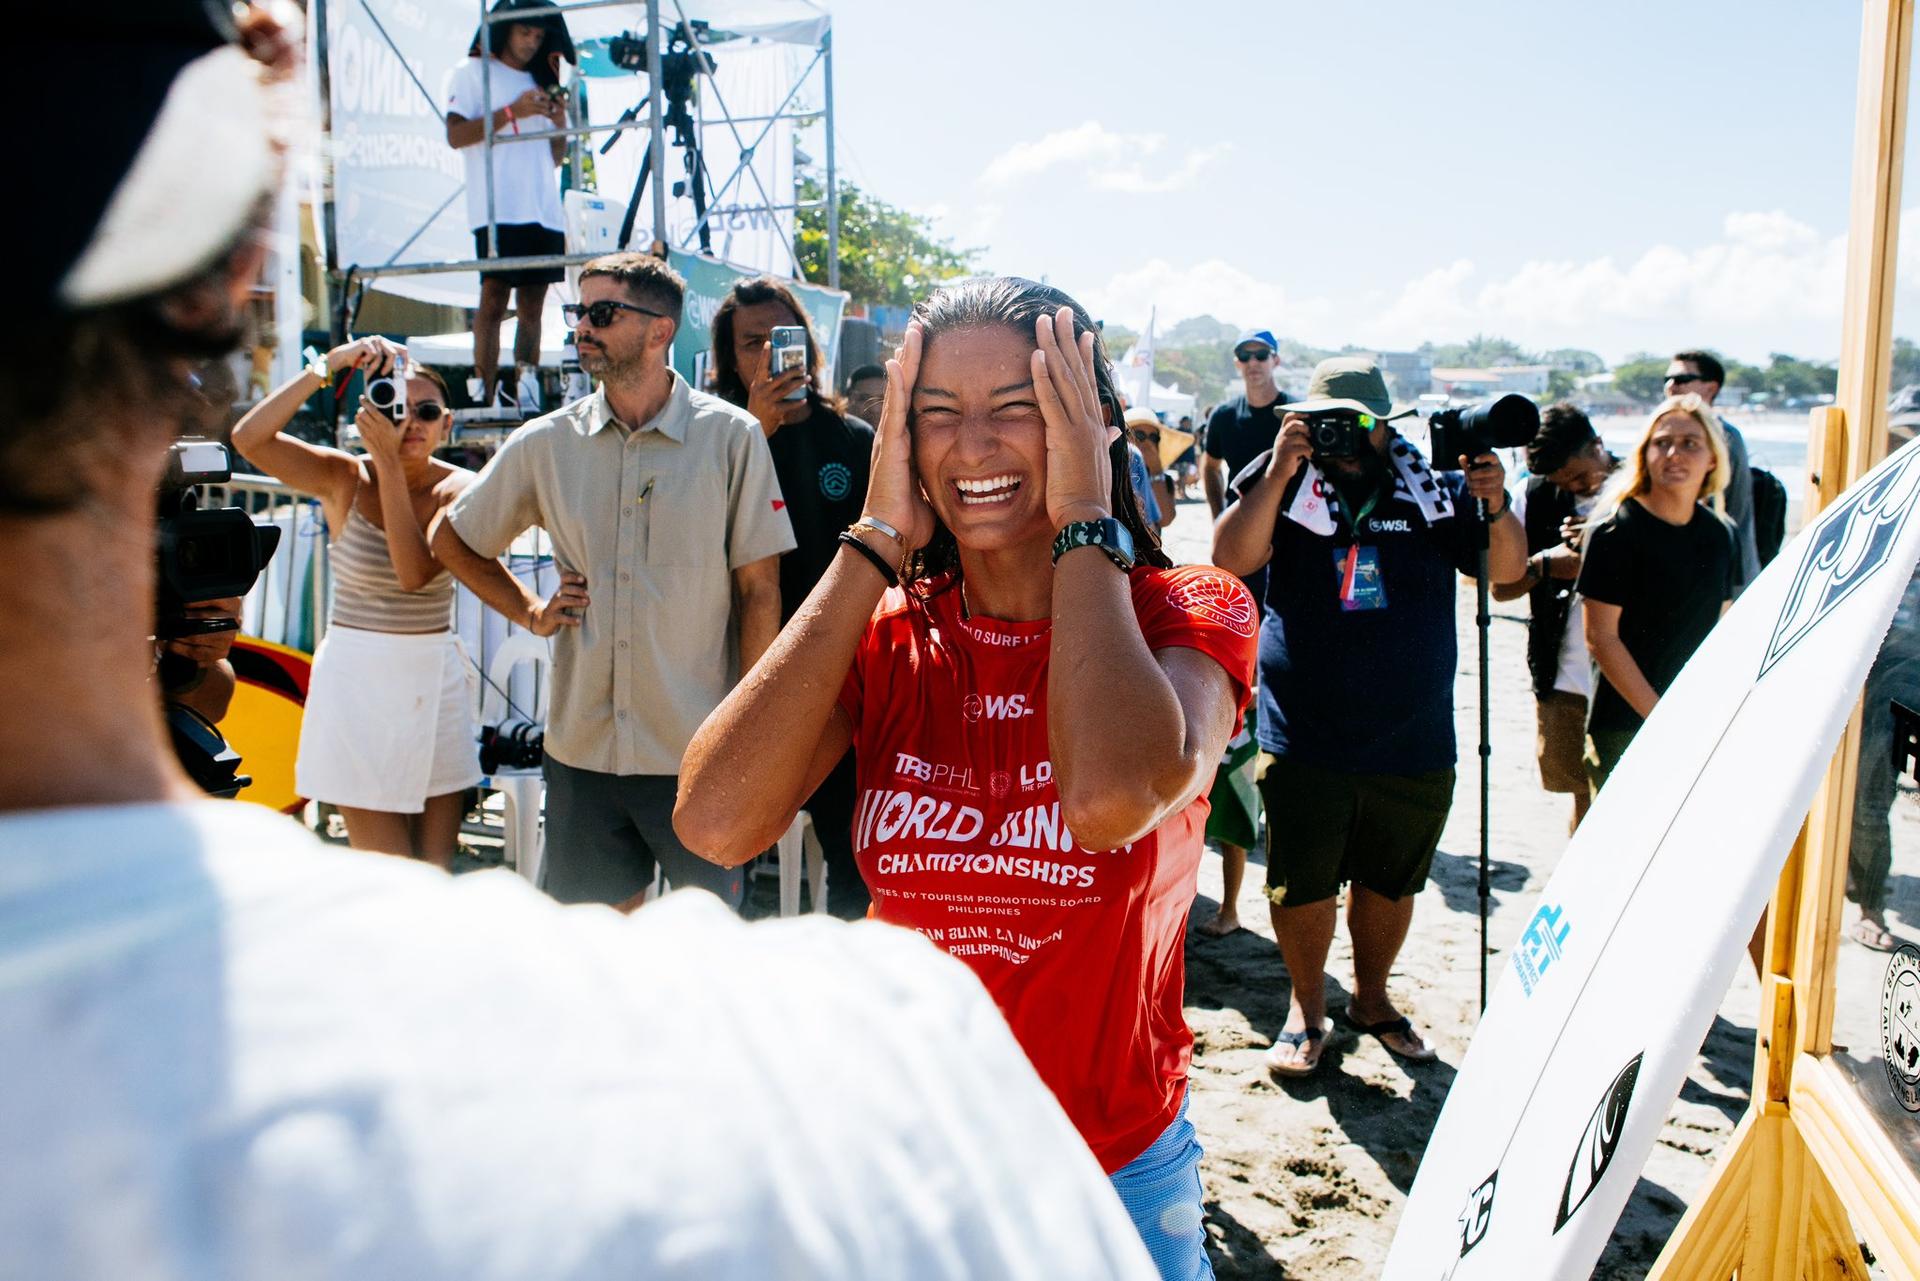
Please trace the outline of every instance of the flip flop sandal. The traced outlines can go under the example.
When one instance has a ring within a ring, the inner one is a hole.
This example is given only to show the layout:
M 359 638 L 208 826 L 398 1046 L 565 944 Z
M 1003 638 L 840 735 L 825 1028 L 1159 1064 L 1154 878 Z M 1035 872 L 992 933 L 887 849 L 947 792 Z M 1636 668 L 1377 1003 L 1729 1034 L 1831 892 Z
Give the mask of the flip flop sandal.
M 1883 927 L 1878 927 L 1863 918 L 1855 922 L 1849 933 L 1852 940 L 1858 945 L 1877 952 L 1892 952 L 1897 944 L 1897 939 Z
M 1435 1061 L 1438 1053 L 1430 1046 L 1418 1053 L 1402 1049 L 1386 1038 L 1390 1037 L 1413 1038 L 1415 1034 L 1410 1018 L 1402 1016 L 1372 1024 L 1360 1024 L 1348 1010 L 1342 1010 L 1341 1021 L 1356 1034 L 1374 1036 L 1393 1056 L 1409 1062 L 1421 1063 Z
M 1274 1076 L 1296 1078 L 1310 1076 L 1318 1070 L 1325 1048 L 1325 1038 L 1332 1028 L 1331 1020 L 1323 1020 L 1321 1026 L 1293 1032 L 1285 1031 L 1278 1034 L 1265 1059 L 1268 1071 Z M 1302 1052 L 1303 1062 L 1298 1063 L 1277 1059 L 1277 1053 L 1283 1045 Z

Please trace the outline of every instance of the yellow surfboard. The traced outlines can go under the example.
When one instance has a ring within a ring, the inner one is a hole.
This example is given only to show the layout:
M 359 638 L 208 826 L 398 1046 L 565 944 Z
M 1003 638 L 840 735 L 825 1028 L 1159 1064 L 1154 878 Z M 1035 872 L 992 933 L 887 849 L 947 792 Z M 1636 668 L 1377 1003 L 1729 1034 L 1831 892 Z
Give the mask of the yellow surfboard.
M 241 771 L 252 777 L 252 784 L 238 793 L 238 798 L 297 816 L 306 799 L 296 792 L 294 767 L 311 668 L 311 654 L 248 636 L 236 638 L 229 657 L 237 680 L 233 696 L 219 730 L 242 758 Z

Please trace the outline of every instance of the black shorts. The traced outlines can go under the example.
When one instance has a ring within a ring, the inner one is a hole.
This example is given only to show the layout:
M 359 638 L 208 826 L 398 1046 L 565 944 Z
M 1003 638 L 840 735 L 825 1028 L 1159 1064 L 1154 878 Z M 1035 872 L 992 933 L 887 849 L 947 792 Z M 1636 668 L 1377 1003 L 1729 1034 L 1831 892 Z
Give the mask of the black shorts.
M 657 865 L 673 889 L 697 887 L 709 890 L 737 911 L 744 897 L 744 870 L 720 867 L 684 848 L 671 824 L 678 778 L 671 775 L 614 775 L 572 767 L 547 756 L 543 768 L 546 785 L 545 842 L 542 888 L 561 903 L 596 903 L 619 905 L 650 885 Z
M 498 224 L 498 257 L 556 256 L 566 253 L 566 233 L 536 224 Z M 483 270 L 481 274 L 488 279 L 499 279 L 513 287 L 558 283 L 566 277 L 564 267 L 550 267 Z M 474 231 L 476 259 L 488 258 L 488 233 L 484 227 Z
M 1267 897 L 1278 906 L 1295 907 L 1333 898 L 1343 884 L 1354 883 L 1390 899 L 1406 898 L 1424 889 L 1430 865 L 1450 810 L 1455 778 L 1452 768 L 1411 775 L 1351 774 L 1326 770 L 1262 754 L 1260 788 L 1268 819 Z

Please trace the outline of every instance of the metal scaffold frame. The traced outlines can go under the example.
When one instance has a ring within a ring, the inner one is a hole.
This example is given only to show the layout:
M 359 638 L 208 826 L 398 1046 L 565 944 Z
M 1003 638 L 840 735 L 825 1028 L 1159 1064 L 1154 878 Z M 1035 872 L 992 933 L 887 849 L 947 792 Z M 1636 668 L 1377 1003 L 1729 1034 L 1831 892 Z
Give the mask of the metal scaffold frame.
M 755 193 L 759 199 L 735 202 L 728 212 L 779 214 L 824 206 L 826 213 L 828 287 L 839 286 L 839 196 L 835 134 L 832 33 L 828 28 L 774 111 L 767 115 L 734 115 L 710 75 L 703 86 L 697 125 L 703 136 L 709 128 L 725 127 L 740 148 L 740 159 L 725 180 L 715 185 L 705 211 L 671 248 L 691 249 L 730 192 Z M 652 224 L 657 236 L 667 223 L 667 112 L 662 100 L 661 41 L 682 38 L 697 54 L 720 43 L 700 40 L 701 27 L 689 18 L 683 0 L 665 0 L 673 19 L 663 27 L 663 0 L 645 0 L 647 31 L 647 110 L 642 117 L 600 124 L 575 123 L 565 129 L 506 139 L 496 139 L 492 112 L 484 118 L 482 144 L 487 156 L 487 258 L 452 261 L 398 261 L 399 257 L 461 192 L 457 190 L 425 219 L 385 263 L 339 264 L 330 176 L 319 228 L 326 269 L 338 286 L 335 337 L 343 340 L 357 291 L 378 278 L 509 268 L 572 267 L 593 259 L 595 253 L 500 257 L 491 153 L 494 147 L 567 138 L 578 156 L 585 138 L 644 128 L 648 137 Z M 781 120 L 797 124 L 821 118 L 825 132 L 825 197 L 822 202 L 776 201 L 751 165 L 755 154 Z M 329 63 L 325 39 L 328 6 L 339 3 L 359 4 L 396 57 L 400 52 L 376 14 L 371 0 L 313 0 L 320 40 L 316 53 L 323 132 L 331 136 Z M 610 7 L 640 8 L 636 0 L 576 0 L 491 13 L 488 0 L 476 0 L 481 32 L 497 24 Z M 821 107 L 795 110 L 795 102 L 817 68 L 822 78 Z M 409 69 L 408 76 L 436 115 L 444 114 L 426 86 Z M 793 279 L 805 279 L 791 238 L 784 243 Z M 491 57 L 481 58 L 483 97 L 491 103 Z M 760 126 L 749 142 L 743 126 Z

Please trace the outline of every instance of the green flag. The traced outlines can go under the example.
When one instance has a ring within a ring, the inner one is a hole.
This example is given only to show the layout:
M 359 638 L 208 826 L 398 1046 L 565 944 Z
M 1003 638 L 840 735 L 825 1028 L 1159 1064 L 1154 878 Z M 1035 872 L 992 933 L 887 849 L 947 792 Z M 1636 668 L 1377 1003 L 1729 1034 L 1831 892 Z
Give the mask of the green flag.
M 1211 810 L 1205 833 L 1207 839 L 1249 850 L 1258 843 L 1259 795 L 1254 779 L 1254 763 L 1258 753 L 1255 737 L 1255 709 L 1250 705 L 1246 710 L 1241 731 L 1228 743 L 1209 795 Z

